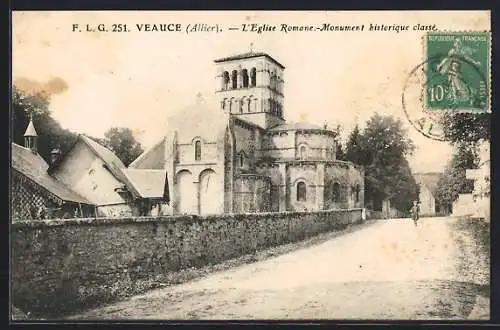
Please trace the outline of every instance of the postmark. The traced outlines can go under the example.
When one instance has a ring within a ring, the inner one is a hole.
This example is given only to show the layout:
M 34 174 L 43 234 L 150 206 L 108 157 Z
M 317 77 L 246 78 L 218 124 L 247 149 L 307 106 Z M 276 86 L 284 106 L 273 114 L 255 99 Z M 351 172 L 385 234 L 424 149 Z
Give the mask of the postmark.
M 490 112 L 490 48 L 490 32 L 429 32 L 424 36 L 425 58 L 434 60 L 426 62 L 427 85 L 424 94 L 424 102 L 425 110 L 429 112 L 444 111 L 477 113 Z

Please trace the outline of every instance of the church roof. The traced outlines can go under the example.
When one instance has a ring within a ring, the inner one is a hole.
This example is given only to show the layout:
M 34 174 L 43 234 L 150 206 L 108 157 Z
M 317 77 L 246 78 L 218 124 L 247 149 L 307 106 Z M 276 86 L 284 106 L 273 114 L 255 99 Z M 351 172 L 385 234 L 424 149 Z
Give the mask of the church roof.
M 224 133 L 229 121 L 229 116 L 227 115 L 214 104 L 211 102 L 199 102 L 199 101 L 182 109 L 174 115 L 169 117 L 167 121 L 168 130 L 177 131 L 177 142 L 183 144 L 192 142 L 195 137 L 199 137 L 203 140 L 209 142 L 216 142 Z
M 432 194 L 434 196 L 436 192 L 437 188 L 437 186 L 441 173 L 434 172 L 430 172 L 428 173 L 416 173 L 415 172 L 414 177 L 418 185 L 419 184 L 425 186 Z
M 38 136 L 37 132 L 36 131 L 34 126 L 33 121 L 34 120 L 30 119 L 29 123 L 24 135 L 26 137 Z
M 57 196 L 60 200 L 86 204 L 92 204 L 83 197 L 78 194 L 53 177 L 49 175 L 47 171 L 49 166 L 39 154 L 33 152 L 29 149 L 14 143 L 12 143 L 12 168 L 16 170 L 47 191 L 51 194 Z
M 336 134 L 335 132 L 328 129 L 323 128 L 317 125 L 305 122 L 298 122 L 296 123 L 287 123 L 275 126 L 270 128 L 268 131 L 274 132 L 279 131 L 306 130 L 311 131 L 323 132 L 332 134 Z
M 213 62 L 217 63 L 230 61 L 245 59 L 257 57 L 265 57 L 283 69 L 285 68 L 282 64 L 268 54 L 263 52 L 246 52 L 248 53 L 244 53 L 230 56 L 223 58 L 218 59 Z
M 142 198 L 162 198 L 165 184 L 166 173 L 165 170 L 147 169 L 135 169 L 130 168 L 123 170 L 126 175 L 138 191 Z

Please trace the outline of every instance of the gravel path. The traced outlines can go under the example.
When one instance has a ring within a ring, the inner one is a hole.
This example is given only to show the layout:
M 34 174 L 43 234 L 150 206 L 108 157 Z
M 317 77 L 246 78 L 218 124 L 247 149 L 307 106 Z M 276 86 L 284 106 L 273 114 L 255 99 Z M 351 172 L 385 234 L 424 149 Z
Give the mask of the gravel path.
M 416 227 L 408 220 L 382 220 L 358 230 L 278 256 L 217 272 L 201 279 L 174 286 L 154 290 L 111 305 L 73 316 L 69 319 L 210 319 L 214 320 L 233 319 L 429 319 L 489 319 L 489 261 L 488 248 L 468 221 L 451 218 L 426 218 Z

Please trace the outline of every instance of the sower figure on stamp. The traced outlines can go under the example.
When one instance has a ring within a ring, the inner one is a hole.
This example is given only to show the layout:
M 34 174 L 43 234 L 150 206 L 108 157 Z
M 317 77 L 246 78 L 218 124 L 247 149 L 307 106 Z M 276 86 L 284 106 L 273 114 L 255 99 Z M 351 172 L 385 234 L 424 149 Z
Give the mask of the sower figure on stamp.
M 471 100 L 473 91 L 471 89 L 464 80 L 460 71 L 462 65 L 461 61 L 467 61 L 479 67 L 480 62 L 474 60 L 471 56 L 474 51 L 473 49 L 464 45 L 459 37 L 454 40 L 453 46 L 448 53 L 438 65 L 436 70 L 440 73 L 448 77 L 449 89 L 447 96 L 448 99 L 454 101 L 467 101 Z

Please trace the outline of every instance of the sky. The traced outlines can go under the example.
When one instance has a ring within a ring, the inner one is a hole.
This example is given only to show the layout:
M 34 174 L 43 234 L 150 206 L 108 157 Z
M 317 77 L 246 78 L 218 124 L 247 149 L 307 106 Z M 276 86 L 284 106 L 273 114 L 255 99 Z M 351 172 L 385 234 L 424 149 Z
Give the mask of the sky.
M 268 53 L 285 66 L 284 108 L 285 118 L 291 122 L 306 121 L 321 125 L 325 122 L 342 125 L 344 138 L 358 122 L 362 126 L 375 112 L 400 118 L 417 148 L 409 161 L 414 172 L 442 171 L 453 151 L 449 144 L 427 138 L 410 125 L 402 109 L 401 99 L 408 73 L 425 60 L 423 37 L 425 32 L 411 29 L 416 25 L 426 26 L 435 24 L 438 30 L 459 31 L 477 31 L 490 30 L 490 13 L 486 11 L 417 12 L 413 11 L 369 12 L 277 12 L 255 11 L 113 12 L 14 12 L 12 20 L 12 72 L 14 84 L 27 91 L 44 90 L 51 93 L 50 111 L 64 128 L 98 137 L 111 127 L 129 127 L 147 150 L 166 132 L 167 118 L 195 102 L 198 92 L 210 101 L 218 84 L 213 60 L 252 50 Z M 285 33 L 280 31 L 259 33 L 227 30 L 243 24 L 294 25 L 309 25 L 320 26 L 325 23 L 336 25 L 366 25 L 363 32 L 314 31 Z M 111 28 L 111 24 L 126 24 L 130 32 L 72 32 L 73 23 L 84 29 L 87 23 L 92 27 L 102 23 Z M 136 24 L 170 23 L 181 24 L 183 32 L 138 32 Z M 218 25 L 220 32 L 186 33 L 185 26 L 196 24 Z M 371 24 L 408 25 L 409 31 L 368 31 Z

